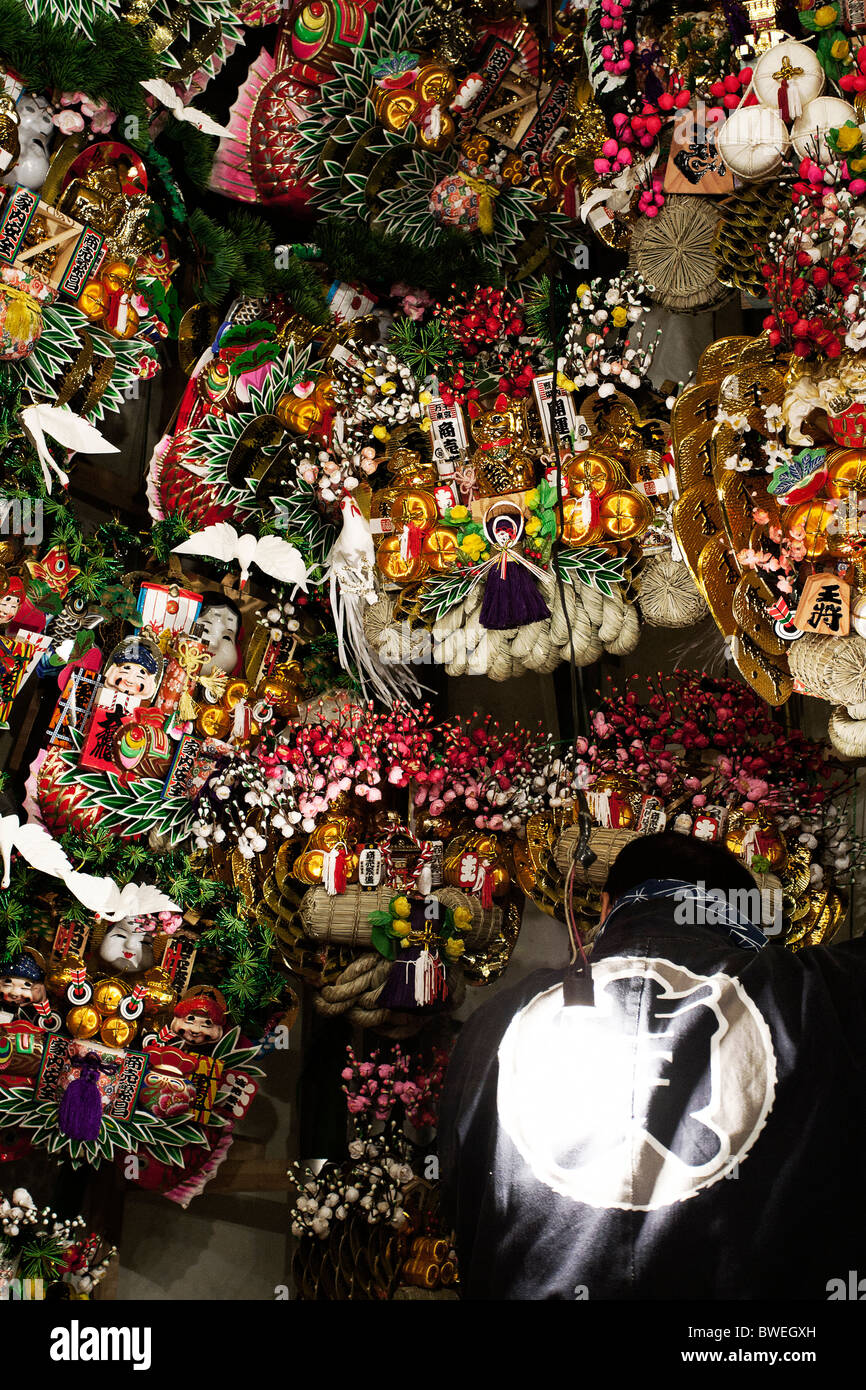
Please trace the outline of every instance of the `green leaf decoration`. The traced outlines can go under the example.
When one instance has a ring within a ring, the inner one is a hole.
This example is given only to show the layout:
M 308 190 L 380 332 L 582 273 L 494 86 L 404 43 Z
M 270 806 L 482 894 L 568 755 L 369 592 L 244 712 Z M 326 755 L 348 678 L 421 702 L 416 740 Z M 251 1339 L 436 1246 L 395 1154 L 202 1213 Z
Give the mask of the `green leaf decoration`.
M 584 548 L 561 550 L 557 558 L 558 571 L 561 578 L 569 584 L 582 583 L 608 596 L 612 596 L 615 586 L 626 583 L 625 566 L 627 556 L 612 556 L 602 547 L 589 546 Z
M 68 1160 L 74 1169 L 85 1164 L 96 1168 L 104 1161 L 111 1161 L 117 1153 L 133 1153 L 141 1149 L 167 1164 L 182 1166 L 184 1146 L 207 1144 L 207 1134 L 202 1127 L 183 1120 L 172 1121 L 138 1110 L 126 1121 L 105 1113 L 97 1140 L 87 1143 L 73 1140 L 58 1128 L 58 1103 L 53 1100 L 37 1100 L 33 1091 L 27 1088 L 11 1088 L 0 1093 L 0 1129 L 19 1127 L 27 1131 L 33 1144 Z
M 393 961 L 396 955 L 396 941 L 381 926 L 373 926 L 371 936 L 372 947 L 379 952 L 386 960 Z
M 449 611 L 467 598 L 477 573 L 474 567 L 467 566 L 454 569 L 426 581 L 420 608 L 421 615 L 428 621 L 436 622 Z

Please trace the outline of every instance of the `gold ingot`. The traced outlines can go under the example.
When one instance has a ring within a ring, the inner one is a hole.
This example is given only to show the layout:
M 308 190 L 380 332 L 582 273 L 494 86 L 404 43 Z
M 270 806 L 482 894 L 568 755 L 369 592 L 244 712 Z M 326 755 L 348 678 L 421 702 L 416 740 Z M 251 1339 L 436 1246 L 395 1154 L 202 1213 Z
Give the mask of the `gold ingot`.
M 276 664 L 273 674 L 281 679 L 294 689 L 299 690 L 305 686 L 305 677 L 301 664 L 295 660 Z
M 87 1039 L 95 1036 L 99 1030 L 102 1020 L 96 1009 L 89 1004 L 72 1008 L 66 1016 L 66 1028 L 72 1037 Z
M 448 68 L 440 64 L 430 63 L 421 68 L 415 83 L 414 88 L 423 103 L 447 104 L 447 99 L 453 95 L 456 89 L 454 77 Z
M 95 280 L 91 280 L 86 283 L 75 305 L 85 316 L 90 322 L 100 322 L 105 314 L 105 292 L 102 282 Z
M 456 535 L 450 528 L 442 527 L 436 527 L 425 539 L 422 549 L 422 556 L 432 571 L 439 573 L 449 570 L 453 567 L 456 561 L 458 549 Z
M 289 431 L 298 434 L 305 434 L 316 431 L 333 407 L 333 380 L 329 377 L 323 377 L 318 380 L 312 393 L 303 399 L 290 391 L 276 403 L 275 412 L 277 417 Z
M 167 1013 L 173 1006 L 176 1001 L 176 991 L 173 987 L 168 973 L 160 967 L 156 966 L 147 971 L 144 977 L 146 992 L 144 998 L 144 1013 L 146 1017 L 153 1017 L 161 1013 Z
M 292 876 L 310 887 L 322 883 L 325 854 L 342 844 L 346 846 L 359 830 L 356 818 L 332 816 L 317 826 L 310 836 L 304 849 L 293 864 Z M 357 873 L 359 858 L 357 853 L 347 852 L 346 867 L 347 881 L 352 881 Z
M 739 858 L 743 858 L 745 840 L 753 831 L 759 833 L 765 842 L 765 847 L 752 849 L 754 854 L 758 854 L 767 860 L 773 873 L 784 869 L 787 859 L 787 848 L 774 818 L 761 811 L 749 812 L 734 809 L 730 812 L 725 837 L 726 847 Z
M 102 269 L 101 276 L 104 285 L 110 293 L 120 293 L 129 289 L 134 278 L 132 268 L 129 264 L 123 261 L 114 261 Z
M 853 490 L 866 490 L 866 450 L 856 449 L 847 449 L 831 453 L 828 462 L 828 476 L 824 491 L 830 499 L 844 498 Z
M 111 327 L 106 324 L 106 330 L 113 336 L 121 340 L 128 340 L 135 336 L 139 323 L 139 317 L 137 313 L 131 306 L 127 305 L 126 312 L 125 326 L 122 330 L 117 327 Z
M 390 516 L 397 526 L 413 523 L 420 528 L 426 530 L 437 520 L 438 512 L 435 497 L 425 490 L 413 487 L 399 490 L 394 496 L 389 512 Z
M 245 699 L 249 692 L 249 687 L 246 682 L 238 679 L 231 679 L 227 684 L 223 693 L 223 703 L 226 708 L 230 710 L 234 708 L 241 700 Z
M 82 959 L 73 955 L 67 955 L 47 977 L 45 982 L 48 993 L 55 997 L 64 995 L 68 987 L 72 982 L 72 973 L 84 970 L 84 963 Z
M 322 883 L 323 879 L 325 851 L 317 849 L 303 851 L 295 862 L 292 872 L 294 877 L 299 881 L 309 886 L 315 886 Z M 347 853 L 345 867 L 347 883 L 355 881 L 360 857 L 355 853 Z
M 428 571 L 428 563 L 422 555 L 404 560 L 400 552 L 400 536 L 386 536 L 379 546 L 376 557 L 378 569 L 392 582 L 404 584 L 420 580 Z
M 575 497 L 588 489 L 600 497 L 624 485 L 626 481 L 622 468 L 615 460 L 590 450 L 579 455 L 568 465 L 565 476 L 569 492 Z
M 422 147 L 436 152 L 442 150 L 450 143 L 454 136 L 456 128 L 453 120 L 447 112 L 441 112 L 440 117 L 439 134 L 434 136 L 431 131 L 425 130 L 423 126 L 418 131 L 418 142 Z
M 480 832 L 456 836 L 449 844 L 444 863 L 444 875 L 446 883 L 455 886 L 460 886 L 460 863 L 465 854 L 475 854 L 481 862 L 484 858 L 489 861 L 493 882 L 493 895 L 497 897 L 505 894 L 508 890 L 511 880 L 507 859 L 495 834 Z
M 100 1037 L 105 1044 L 111 1047 L 120 1048 L 126 1047 L 133 1040 L 136 1030 L 136 1023 L 118 1016 L 105 1019 L 99 1030 Z
M 262 696 L 277 714 L 287 717 L 293 716 L 297 710 L 296 687 L 279 674 L 276 668 L 275 671 L 259 685 L 258 689 Z
M 113 978 L 108 978 L 101 981 L 95 986 L 92 1001 L 93 1007 L 104 1017 L 116 1013 L 128 992 L 127 988 L 120 980 Z
M 603 538 L 604 530 L 600 517 L 594 522 L 586 517 L 589 508 L 585 506 L 583 497 L 565 498 L 563 505 L 563 525 L 562 536 L 565 544 L 573 546 L 594 543 Z
M 613 538 L 620 540 L 631 540 L 644 533 L 652 519 L 652 506 L 643 495 L 633 491 L 612 492 L 601 501 L 601 523 L 606 533 Z
M 377 117 L 385 128 L 398 133 L 402 132 L 413 119 L 419 108 L 419 100 L 411 89 L 401 91 L 380 92 L 375 104 Z
M 197 732 L 206 737 L 222 739 L 228 734 L 232 726 L 232 717 L 229 711 L 219 706 L 208 706 L 200 710 L 195 725 Z
M 804 543 L 806 556 L 811 559 L 823 554 L 828 550 L 829 544 L 827 529 L 834 520 L 835 512 L 821 499 L 812 499 L 785 510 L 782 516 L 783 524 L 787 531 L 802 528 L 804 532 Z

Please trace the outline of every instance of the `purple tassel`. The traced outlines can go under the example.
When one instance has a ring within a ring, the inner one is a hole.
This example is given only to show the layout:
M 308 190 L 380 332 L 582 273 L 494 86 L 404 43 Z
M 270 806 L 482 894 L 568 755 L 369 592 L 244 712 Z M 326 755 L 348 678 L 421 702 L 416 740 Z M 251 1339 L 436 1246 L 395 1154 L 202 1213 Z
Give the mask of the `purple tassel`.
M 733 46 L 737 47 L 742 44 L 752 24 L 746 8 L 737 0 L 722 0 L 722 7 L 727 23 Z
M 525 626 L 550 617 L 550 611 L 538 590 L 530 573 L 520 561 L 512 560 L 506 563 L 504 577 L 498 564 L 491 571 L 487 580 L 479 621 L 482 627 L 493 631 Z
M 423 946 L 401 949 L 392 967 L 378 1002 L 379 1006 L 402 1011 L 415 1011 L 447 998 L 447 985 L 444 968 L 437 954 L 431 954 Z
M 69 1138 L 86 1143 L 96 1140 L 100 1131 L 103 1115 L 102 1097 L 98 1084 L 100 1069 L 99 1058 L 93 1053 L 89 1053 L 81 1060 L 79 1076 L 69 1084 L 63 1094 L 58 1111 L 58 1126 Z

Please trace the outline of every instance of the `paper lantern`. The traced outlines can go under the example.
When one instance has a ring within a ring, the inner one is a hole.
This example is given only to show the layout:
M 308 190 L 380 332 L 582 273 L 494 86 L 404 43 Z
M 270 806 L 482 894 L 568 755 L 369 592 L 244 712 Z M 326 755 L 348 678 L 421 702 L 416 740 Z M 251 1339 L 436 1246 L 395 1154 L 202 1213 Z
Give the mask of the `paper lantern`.
M 807 45 L 793 40 L 786 40 L 764 53 L 754 64 L 752 84 L 755 94 L 762 105 L 775 109 L 779 108 L 779 89 L 785 81 L 788 107 L 792 116 L 805 110 L 806 106 L 824 90 L 825 76 L 817 56 Z
M 739 108 L 732 113 L 721 127 L 717 137 L 717 148 L 729 169 L 741 179 L 756 181 L 770 177 L 779 171 L 788 145 L 788 133 L 779 112 L 770 107 L 757 105 Z
M 823 165 L 835 162 L 837 157 L 827 143 L 827 133 L 832 129 L 839 129 L 849 121 L 859 124 L 855 107 L 840 98 L 821 96 L 810 102 L 794 123 L 791 134 L 794 149 L 800 158 L 810 158 Z

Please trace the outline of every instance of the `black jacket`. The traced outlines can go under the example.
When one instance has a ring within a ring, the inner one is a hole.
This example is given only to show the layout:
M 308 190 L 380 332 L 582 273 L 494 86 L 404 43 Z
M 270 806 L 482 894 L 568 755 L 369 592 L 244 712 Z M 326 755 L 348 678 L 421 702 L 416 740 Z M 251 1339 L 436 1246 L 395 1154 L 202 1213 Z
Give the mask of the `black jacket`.
M 827 1299 L 830 1281 L 866 1276 L 866 939 L 793 953 L 772 945 L 758 952 L 737 950 L 712 929 L 675 924 L 672 904 L 655 901 L 620 910 L 593 951 L 594 1008 L 562 1009 L 562 971 L 538 971 L 476 1011 L 461 1031 L 446 1078 L 439 1125 L 443 1212 L 454 1225 L 464 1299 Z

